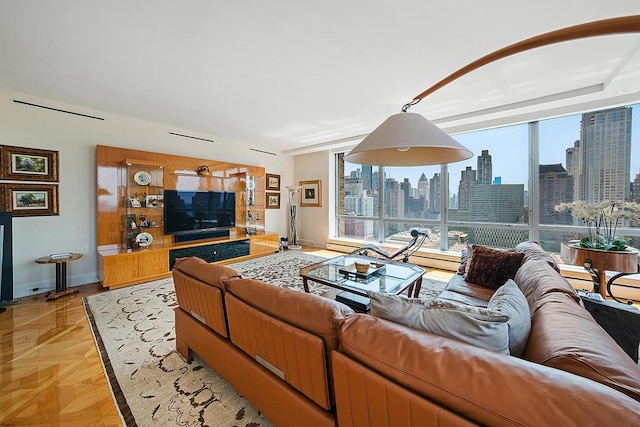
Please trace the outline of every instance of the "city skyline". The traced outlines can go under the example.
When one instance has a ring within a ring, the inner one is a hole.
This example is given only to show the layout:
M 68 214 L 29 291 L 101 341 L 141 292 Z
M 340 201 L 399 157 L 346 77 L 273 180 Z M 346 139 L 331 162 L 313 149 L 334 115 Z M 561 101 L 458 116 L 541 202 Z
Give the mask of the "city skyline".
M 488 150 L 492 158 L 494 178 L 501 177 L 501 184 L 523 184 L 526 192 L 528 188 L 528 177 L 527 142 L 528 124 L 523 124 L 453 135 L 461 143 L 474 152 L 474 156 L 467 161 L 449 164 L 450 196 L 457 193 L 462 171 L 470 166 L 477 170 L 477 161 L 483 150 Z M 540 147 L 539 152 L 539 165 L 560 164 L 566 168 L 566 150 L 573 147 L 575 141 L 580 139 L 580 125 L 582 114 L 578 114 L 540 121 L 539 132 Z M 408 178 L 412 188 L 416 188 L 420 176 L 424 173 L 428 179 L 433 178 L 434 173 L 440 173 L 440 165 L 419 167 L 385 167 L 386 177 L 401 182 Z M 640 170 L 640 104 L 630 105 L 632 109 L 631 150 L 629 183 Z M 363 166 L 345 162 L 345 176 Z M 523 142 L 515 145 L 513 141 Z

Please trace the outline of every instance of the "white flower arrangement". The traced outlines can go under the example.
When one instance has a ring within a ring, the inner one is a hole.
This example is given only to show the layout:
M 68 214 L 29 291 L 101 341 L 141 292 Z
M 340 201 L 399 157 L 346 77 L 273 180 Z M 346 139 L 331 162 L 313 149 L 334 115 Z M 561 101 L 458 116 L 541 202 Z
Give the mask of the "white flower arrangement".
M 568 203 L 562 203 L 554 207 L 555 212 L 569 211 L 574 218 L 581 219 L 587 225 L 588 235 L 580 240 L 579 245 L 585 248 L 618 251 L 622 251 L 626 249 L 628 240 L 616 236 L 617 228 L 622 219 L 628 219 L 632 223 L 640 222 L 640 204 L 633 202 L 606 202 L 590 204 L 582 201 Z

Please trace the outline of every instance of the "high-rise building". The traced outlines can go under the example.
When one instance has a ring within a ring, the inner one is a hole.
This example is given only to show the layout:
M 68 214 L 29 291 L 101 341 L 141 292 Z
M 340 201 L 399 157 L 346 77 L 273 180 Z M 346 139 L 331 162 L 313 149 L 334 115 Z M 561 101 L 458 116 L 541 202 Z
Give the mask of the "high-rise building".
M 372 172 L 371 179 L 371 190 L 374 191 L 379 189 L 379 171 L 374 171 L 376 172 Z
M 474 185 L 470 187 L 468 201 L 469 205 L 468 212 L 468 217 L 469 221 L 488 222 L 511 223 L 524 223 L 524 184 L 504 184 L 502 185 Z
M 615 201 L 628 200 L 630 194 L 631 154 L 631 135 L 632 113 L 631 107 L 621 107 L 582 114 L 581 127 L 579 148 L 574 153 L 574 162 L 572 166 L 576 189 L 576 199 L 590 203 L 595 203 L 605 201 Z
M 631 188 L 630 201 L 638 203 L 640 203 L 640 172 L 638 172 L 635 177 L 634 181 L 631 184 Z
M 373 197 L 359 195 L 346 195 L 345 198 L 345 215 L 364 216 L 369 216 L 369 217 L 374 215 L 374 201 Z
M 423 197 L 427 199 L 429 199 L 430 190 L 429 192 L 430 185 L 429 180 L 425 175 L 426 174 L 422 173 L 418 181 L 417 185 L 418 193 L 419 197 Z
M 363 188 L 365 191 L 369 191 L 373 189 L 372 182 L 372 166 L 368 165 L 363 165 L 362 168 L 362 174 Z
M 573 224 L 573 219 L 569 212 L 565 211 L 561 212 L 555 212 L 554 207 L 558 204 L 573 201 L 574 176 L 568 174 L 564 167 L 560 164 L 552 164 L 550 165 L 539 165 L 539 194 L 540 224 Z
M 346 178 L 345 176 L 344 183 L 344 187 L 345 195 L 361 195 L 363 192 L 363 184 L 361 178 Z
M 417 197 L 423 201 L 423 212 L 427 212 L 430 211 L 430 181 L 423 172 L 418 180 L 417 187 L 417 193 L 418 193 Z
M 580 171 L 576 169 L 578 165 L 578 161 L 577 158 L 580 145 L 580 141 L 576 140 L 573 147 L 566 149 L 565 161 L 566 165 L 566 169 L 567 173 L 574 176 L 578 175 Z
M 433 178 L 430 179 L 429 194 L 429 211 L 433 213 L 439 213 L 441 206 L 441 186 L 440 173 L 434 173 Z
M 406 216 L 409 205 L 409 201 L 411 193 L 412 188 L 408 178 L 404 178 L 403 182 L 399 185 L 403 191 L 403 195 L 404 199 L 403 198 L 404 213 Z
M 492 184 L 492 158 L 488 151 L 489 150 L 482 150 L 481 155 L 477 157 L 477 184 Z
M 404 193 L 399 182 L 392 178 L 388 178 L 385 182 L 384 200 L 385 216 L 400 218 L 404 213 Z
M 467 166 L 465 170 L 461 171 L 461 178 L 459 184 L 459 188 L 458 192 L 459 196 L 459 201 L 458 205 L 460 210 L 468 210 L 469 204 L 469 192 L 471 187 L 477 184 L 476 176 L 476 172 L 471 166 Z

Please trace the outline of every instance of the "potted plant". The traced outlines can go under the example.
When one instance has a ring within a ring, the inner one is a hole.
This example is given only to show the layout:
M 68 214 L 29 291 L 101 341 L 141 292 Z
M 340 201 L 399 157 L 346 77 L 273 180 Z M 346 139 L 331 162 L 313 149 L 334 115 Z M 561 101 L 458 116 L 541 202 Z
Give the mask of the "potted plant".
M 623 224 L 623 221 L 627 220 L 632 223 L 640 221 L 640 204 L 632 202 L 608 202 L 594 203 L 590 204 L 583 201 L 557 204 L 553 209 L 557 212 L 568 211 L 575 218 L 581 219 L 587 225 L 587 235 L 575 243 L 581 248 L 611 251 L 626 251 L 628 240 L 617 236 L 616 234 L 618 226 Z

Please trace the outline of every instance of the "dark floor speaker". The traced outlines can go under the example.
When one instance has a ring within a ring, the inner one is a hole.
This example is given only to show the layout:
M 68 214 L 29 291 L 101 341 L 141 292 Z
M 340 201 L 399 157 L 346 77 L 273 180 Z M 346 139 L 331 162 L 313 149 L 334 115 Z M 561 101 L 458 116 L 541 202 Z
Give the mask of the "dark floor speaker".
M 0 282 L 0 301 L 13 301 L 13 273 L 12 250 L 12 214 L 9 212 L 0 212 L 0 263 L 1 267 Z

